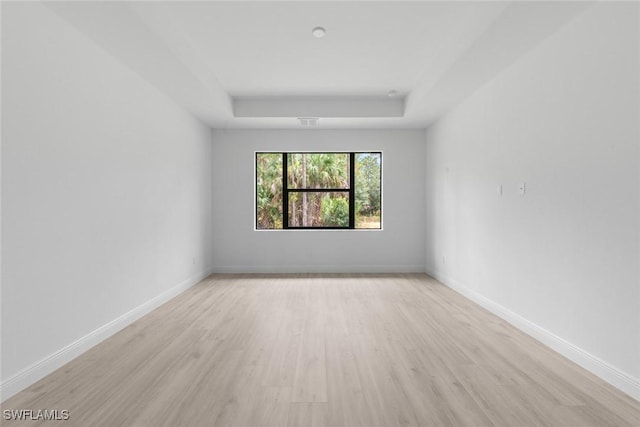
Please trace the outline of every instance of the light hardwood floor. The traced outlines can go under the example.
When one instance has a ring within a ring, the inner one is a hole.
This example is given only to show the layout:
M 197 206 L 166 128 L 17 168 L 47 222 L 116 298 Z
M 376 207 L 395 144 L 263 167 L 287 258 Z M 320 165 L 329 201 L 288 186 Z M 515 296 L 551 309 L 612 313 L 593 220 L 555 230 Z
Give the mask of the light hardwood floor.
M 468 300 L 425 275 L 298 275 L 276 276 L 223 275 L 210 277 L 4 403 L 2 409 L 68 409 L 70 420 L 27 424 L 88 427 L 151 426 L 302 426 L 388 427 L 393 426 L 640 426 L 640 404 Z M 3 421 L 3 427 L 19 424 Z

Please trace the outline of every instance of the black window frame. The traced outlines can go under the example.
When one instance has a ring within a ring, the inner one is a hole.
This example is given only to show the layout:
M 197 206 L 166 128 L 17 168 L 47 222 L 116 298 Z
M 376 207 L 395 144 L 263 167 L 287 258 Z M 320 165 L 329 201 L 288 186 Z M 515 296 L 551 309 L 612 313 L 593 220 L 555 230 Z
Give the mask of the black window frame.
M 382 230 L 382 151 L 355 151 L 351 152 L 331 151 L 291 151 L 287 152 L 273 151 L 256 151 L 254 161 L 254 171 L 257 177 L 258 154 L 282 154 L 282 228 L 272 228 L 268 229 L 258 228 L 257 208 L 258 204 L 257 197 L 257 191 L 255 191 L 254 212 L 256 213 L 255 224 L 255 230 L 361 230 L 378 231 Z M 288 156 L 296 154 L 349 154 L 349 188 L 309 188 L 305 189 L 297 188 L 288 188 Z M 330 193 L 343 192 L 348 194 L 349 202 L 349 225 L 344 227 L 334 226 L 289 226 L 289 193 L 302 193 L 304 192 L 313 193 Z M 355 173 L 356 155 L 361 153 L 378 154 L 380 158 L 380 228 L 355 228 Z M 254 179 L 254 185 L 257 186 L 257 179 Z M 253 190 L 257 190 L 256 186 Z

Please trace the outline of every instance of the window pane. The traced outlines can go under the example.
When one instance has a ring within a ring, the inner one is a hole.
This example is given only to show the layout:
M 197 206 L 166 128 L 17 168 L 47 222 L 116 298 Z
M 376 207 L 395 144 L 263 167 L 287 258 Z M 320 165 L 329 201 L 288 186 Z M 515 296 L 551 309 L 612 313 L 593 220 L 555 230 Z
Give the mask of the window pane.
M 349 189 L 349 153 L 290 153 L 288 156 L 288 188 L 293 189 Z
M 289 227 L 349 227 L 349 200 L 348 192 L 289 192 Z
M 283 170 L 281 153 L 256 153 L 256 225 L 257 229 L 283 229 L 282 204 L 283 200 L 282 183 L 282 178 Z
M 355 228 L 362 229 L 381 229 L 381 153 L 356 153 L 355 158 L 355 215 Z

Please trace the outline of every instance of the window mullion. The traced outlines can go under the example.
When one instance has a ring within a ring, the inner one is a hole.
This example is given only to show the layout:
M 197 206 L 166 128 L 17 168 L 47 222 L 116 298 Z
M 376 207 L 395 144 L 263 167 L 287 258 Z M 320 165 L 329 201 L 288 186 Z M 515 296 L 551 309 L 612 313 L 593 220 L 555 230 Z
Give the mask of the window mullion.
M 282 211 L 283 225 L 283 229 L 289 228 L 289 214 L 288 209 L 289 201 L 288 178 L 288 159 L 287 154 L 285 151 L 282 155 L 282 168 L 283 172 L 282 181 L 283 194 L 282 201 Z
M 350 175 L 349 188 L 349 229 L 355 229 L 355 153 L 351 151 L 349 159 L 350 165 L 349 171 Z

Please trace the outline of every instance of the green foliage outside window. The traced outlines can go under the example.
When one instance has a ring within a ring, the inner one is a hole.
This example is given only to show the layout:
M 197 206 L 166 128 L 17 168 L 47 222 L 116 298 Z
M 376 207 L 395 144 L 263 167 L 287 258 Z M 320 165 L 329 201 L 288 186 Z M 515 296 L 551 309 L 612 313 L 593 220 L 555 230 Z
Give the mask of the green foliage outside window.
M 381 153 L 357 153 L 353 155 L 354 165 L 351 164 L 351 153 L 286 153 L 256 153 L 256 225 L 258 229 L 307 228 L 350 228 L 350 197 L 354 197 L 353 227 L 381 229 Z M 287 191 L 283 187 L 283 157 L 286 157 Z M 352 184 L 350 170 L 353 166 L 354 170 Z M 288 224 L 283 223 L 288 217 Z
M 282 175 L 283 171 L 282 164 L 282 155 L 279 153 L 258 153 L 256 157 L 256 193 L 257 215 L 257 228 L 262 229 L 276 229 L 283 228 L 282 205 Z
M 340 227 L 347 227 L 349 224 L 349 206 L 347 200 L 344 198 L 324 198 L 321 208 L 322 214 L 322 220 L 324 224 L 334 224 Z

